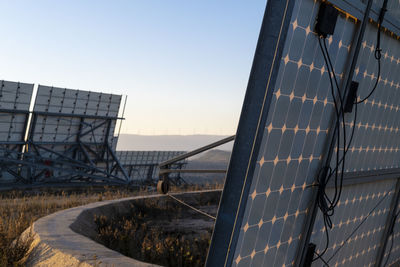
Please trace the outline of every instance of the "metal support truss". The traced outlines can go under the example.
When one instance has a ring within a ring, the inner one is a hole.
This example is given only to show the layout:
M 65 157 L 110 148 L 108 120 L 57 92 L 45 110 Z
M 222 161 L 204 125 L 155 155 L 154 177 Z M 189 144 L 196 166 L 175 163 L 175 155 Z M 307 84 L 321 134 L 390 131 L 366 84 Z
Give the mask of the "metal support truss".
M 123 185 L 131 182 L 129 175 L 121 164 L 111 147 L 110 141 L 113 137 L 111 130 L 113 121 L 121 118 L 98 116 L 54 113 L 32 112 L 31 114 L 29 132 L 26 140 L 14 143 L 0 143 L 0 166 L 2 173 L 9 173 L 8 177 L 13 177 L 13 180 L 9 179 L 0 182 L 3 184 L 34 184 L 91 183 L 119 184 Z M 79 130 L 76 134 L 72 134 L 63 141 L 39 141 L 35 136 L 35 127 L 40 116 L 49 117 L 65 117 L 80 118 L 79 126 Z M 95 131 L 102 127 L 106 129 L 102 136 L 102 141 L 97 142 L 95 138 Z M 28 128 L 29 111 L 27 115 L 25 130 Z

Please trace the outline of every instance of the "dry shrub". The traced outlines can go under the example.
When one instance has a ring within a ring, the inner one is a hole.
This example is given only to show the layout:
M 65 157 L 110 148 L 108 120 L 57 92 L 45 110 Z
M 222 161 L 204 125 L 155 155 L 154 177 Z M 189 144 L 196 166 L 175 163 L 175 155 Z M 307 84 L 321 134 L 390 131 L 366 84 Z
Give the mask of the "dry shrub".
M 0 193 L 0 267 L 17 266 L 23 266 L 30 247 L 33 240 L 32 233 L 21 239 L 20 236 L 24 230 L 31 226 L 33 222 L 42 217 L 60 210 L 78 206 L 98 201 L 100 194 L 103 199 L 116 199 L 140 194 L 137 192 L 131 192 L 126 190 L 122 190 L 107 188 L 99 192 L 99 189 L 88 189 L 78 193 L 61 191 L 51 192 L 28 193 L 19 191 L 7 192 Z
M 181 232 L 177 229 L 166 231 L 162 226 L 163 222 L 168 222 L 175 221 L 189 215 L 186 208 L 172 203 L 160 207 L 159 203 L 157 199 L 146 199 L 145 202 L 137 202 L 132 209 L 129 217 L 113 217 L 109 218 L 103 215 L 94 217 L 94 221 L 97 227 L 97 241 L 114 250 L 118 251 L 123 254 L 141 261 L 152 263 L 165 266 L 175 266 L 179 267 L 188 266 L 204 266 L 206 255 L 210 242 L 212 229 L 210 228 L 206 233 L 198 234 L 194 231 L 190 233 L 185 232 Z M 208 203 L 205 205 L 214 205 L 217 203 Z

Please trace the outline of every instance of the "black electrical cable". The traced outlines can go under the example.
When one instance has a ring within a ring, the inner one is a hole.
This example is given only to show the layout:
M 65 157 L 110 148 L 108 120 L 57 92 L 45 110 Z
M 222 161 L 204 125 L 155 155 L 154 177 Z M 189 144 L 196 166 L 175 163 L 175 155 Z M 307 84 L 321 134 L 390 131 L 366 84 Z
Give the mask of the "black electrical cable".
M 319 45 L 324 58 L 328 73 L 331 89 L 331 93 L 334 104 L 336 115 L 336 122 L 333 135 L 337 134 L 336 155 L 336 165 L 334 173 L 328 161 L 318 174 L 318 187 L 319 185 L 318 193 L 317 204 L 323 215 L 326 238 L 326 245 L 324 249 L 313 261 L 320 259 L 324 261 L 322 257 L 326 252 L 329 246 L 329 231 L 332 227 L 332 222 L 330 218 L 334 213 L 334 209 L 338 203 L 341 194 L 345 161 L 344 155 L 348 148 L 346 145 L 346 136 L 344 110 L 344 106 L 343 104 L 344 100 L 340 92 L 339 86 L 334 69 L 325 40 L 325 38 L 322 46 L 321 42 L 321 38 L 319 38 Z M 333 199 L 330 199 L 326 192 L 326 186 L 330 178 L 335 174 L 335 191 Z M 340 160 L 340 131 L 343 131 L 343 156 Z M 339 180 L 337 171 L 340 165 L 342 163 L 342 172 Z M 334 139 L 333 138 L 329 149 L 331 153 L 334 146 Z M 336 89 L 340 104 L 340 107 L 336 99 L 335 89 Z M 341 122 L 341 118 L 343 124 L 340 130 Z M 340 181 L 338 186 L 338 180 Z
M 364 102 L 365 101 L 373 94 L 377 87 L 380 79 L 381 77 L 381 59 L 382 55 L 381 42 L 381 30 L 384 17 L 387 10 L 387 4 L 388 0 L 384 0 L 380 13 L 378 20 L 378 24 L 377 39 L 375 51 L 374 56 L 378 63 L 378 67 L 377 78 L 375 83 L 372 89 L 368 95 L 361 100 L 356 102 L 356 104 L 359 104 Z
M 382 7 L 378 24 L 377 43 L 374 56 L 378 62 L 378 68 L 377 79 L 373 88 L 367 96 L 361 100 L 355 103 L 355 109 L 353 123 L 349 143 L 346 145 L 346 124 L 344 114 L 344 98 L 347 94 L 346 90 L 342 97 L 334 69 L 326 43 L 326 39 L 321 36 L 318 38 L 320 48 L 327 66 L 331 87 L 331 93 L 334 101 L 336 116 L 336 123 L 333 135 L 337 134 L 336 159 L 336 166 L 332 169 L 329 162 L 326 162 L 325 166 L 322 167 L 318 175 L 318 191 L 317 204 L 322 213 L 326 235 L 326 245 L 321 254 L 316 253 L 317 257 L 313 259 L 313 261 L 320 259 L 326 264 L 329 260 L 326 262 L 322 257 L 326 252 L 329 246 L 329 237 L 328 228 L 332 229 L 332 223 L 331 218 L 334 214 L 334 209 L 339 203 L 342 191 L 345 166 L 345 158 L 353 140 L 357 118 L 357 105 L 368 99 L 375 91 L 379 82 L 381 74 L 381 52 L 382 50 L 380 45 L 381 37 L 381 26 L 386 9 L 387 0 L 385 0 Z M 326 186 L 334 174 L 335 192 L 333 197 L 331 200 L 326 192 Z M 339 161 L 340 153 L 340 119 L 342 119 L 343 136 L 343 154 Z M 336 86 L 340 103 L 340 108 L 338 108 L 338 104 L 335 97 L 331 72 Z M 334 145 L 333 142 L 334 138 L 332 140 L 329 150 L 330 155 Z M 340 180 L 339 180 L 338 171 L 341 166 Z M 323 48 L 321 44 L 321 39 L 323 39 Z M 330 259 L 337 253 L 336 251 Z M 359 228 L 358 226 L 355 231 Z
M 340 111 L 342 119 L 343 133 L 343 154 L 346 148 L 346 131 L 345 120 L 344 103 L 343 105 L 344 100 L 341 94 L 339 85 L 336 76 L 332 62 L 330 58 L 329 52 L 326 44 L 326 40 L 325 38 L 323 42 L 329 65 L 331 69 L 333 75 L 337 90 L 339 99 L 340 99 Z M 338 161 L 337 162 L 337 166 L 341 166 L 339 165 L 342 164 L 342 167 L 340 181 L 340 186 L 338 191 L 338 195 L 334 197 L 333 203 L 337 203 L 332 206 L 336 206 L 340 198 L 342 189 L 343 177 L 344 170 L 345 164 L 345 159 L 344 154 L 342 158 L 342 159 Z M 338 138 L 338 143 L 337 150 L 338 148 L 337 154 L 340 155 L 339 147 L 340 145 L 340 138 Z M 328 180 L 326 181 L 329 181 L 329 177 Z
M 321 255 L 316 252 L 313 253 L 316 254 L 321 260 L 325 265 L 325 266 L 329 267 L 329 265 L 321 256 Z

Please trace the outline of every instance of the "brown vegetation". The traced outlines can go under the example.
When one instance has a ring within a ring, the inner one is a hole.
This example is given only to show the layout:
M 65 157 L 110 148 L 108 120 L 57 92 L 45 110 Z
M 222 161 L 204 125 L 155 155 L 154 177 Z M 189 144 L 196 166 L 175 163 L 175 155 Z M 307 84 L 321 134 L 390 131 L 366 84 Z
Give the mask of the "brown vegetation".
M 95 239 L 104 245 L 125 255 L 139 260 L 165 266 L 204 266 L 208 248 L 210 244 L 211 235 L 214 222 L 213 220 L 186 207 L 171 199 L 167 198 L 162 200 L 154 199 L 147 199 L 134 202 L 131 206 L 131 212 L 126 216 L 120 217 L 116 216 L 109 218 L 103 215 L 93 217 L 97 227 L 98 236 Z M 219 194 L 212 199 L 191 204 L 202 210 L 215 215 L 217 209 L 219 198 Z
M 82 205 L 94 202 L 155 193 L 146 189 L 136 190 L 135 191 L 117 188 L 105 187 L 99 188 L 86 188 L 63 190 L 54 189 L 49 191 L 49 189 L 32 191 L 16 191 L 0 192 L 0 266 L 24 266 L 24 262 L 26 258 L 26 254 L 31 244 L 33 238 L 20 239 L 21 233 L 31 225 L 35 221 L 41 217 L 48 215 L 57 211 Z M 220 188 L 221 186 L 208 185 L 206 186 L 186 187 L 185 190 L 197 190 L 207 188 Z M 183 188 L 172 188 L 173 192 Z
M 63 209 L 74 207 L 102 200 L 115 199 L 131 196 L 140 194 L 137 192 L 132 192 L 125 190 L 117 190 L 110 188 L 105 188 L 100 191 L 92 189 L 74 193 L 63 191 L 53 192 L 29 193 L 18 191 L 0 193 L 0 266 L 24 266 L 25 257 L 33 238 L 28 238 L 23 240 L 19 238 L 20 234 L 39 218 Z

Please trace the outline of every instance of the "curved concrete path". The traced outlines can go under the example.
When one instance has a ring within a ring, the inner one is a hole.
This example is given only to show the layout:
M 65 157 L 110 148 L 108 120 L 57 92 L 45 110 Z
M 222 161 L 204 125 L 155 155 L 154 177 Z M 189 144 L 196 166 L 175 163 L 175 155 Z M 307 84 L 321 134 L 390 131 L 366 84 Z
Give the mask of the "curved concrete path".
M 77 219 L 82 212 L 104 206 L 144 198 L 158 197 L 161 195 L 152 195 L 150 196 L 143 196 L 133 197 L 115 200 L 98 202 L 57 212 L 42 218 L 38 220 L 32 225 L 32 229 L 28 229 L 23 233 L 24 237 L 30 230 L 34 235 L 34 241 L 27 262 L 27 266 L 52 266 L 80 267 L 93 266 L 135 266 L 140 267 L 159 266 L 141 262 L 125 256 L 98 243 L 85 236 L 79 234 L 73 231 L 70 227 Z
M 86 205 L 68 209 L 57 212 L 37 220 L 32 226 L 23 233 L 22 238 L 26 238 L 29 232 L 33 233 L 34 239 L 31 248 L 31 252 L 28 257 L 26 266 L 45 267 L 62 266 L 71 267 L 80 266 L 84 267 L 89 266 L 131 266 L 138 267 L 159 266 L 153 264 L 145 263 L 123 255 L 104 246 L 83 235 L 76 233 L 81 232 L 90 237 L 95 232 L 94 223 L 87 220 L 88 215 L 92 218 L 93 214 L 97 214 L 100 210 L 112 210 L 115 212 L 126 211 L 132 200 L 160 197 L 167 197 L 163 195 L 151 195 L 149 196 L 140 196 L 114 200 L 98 202 Z M 178 194 L 187 197 L 190 195 L 193 196 L 198 193 L 217 192 L 221 192 L 221 190 L 206 190 L 208 191 L 189 192 Z M 71 227 L 75 230 L 74 232 Z

